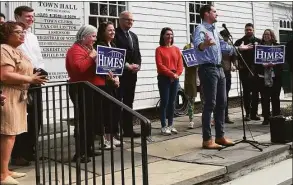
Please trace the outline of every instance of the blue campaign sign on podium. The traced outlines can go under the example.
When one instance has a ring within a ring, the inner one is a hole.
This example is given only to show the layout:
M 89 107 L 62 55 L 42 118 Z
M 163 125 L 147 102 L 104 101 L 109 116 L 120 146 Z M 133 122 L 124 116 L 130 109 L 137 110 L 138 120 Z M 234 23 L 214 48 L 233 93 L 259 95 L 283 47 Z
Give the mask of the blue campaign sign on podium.
M 109 71 L 112 71 L 113 74 L 119 76 L 121 76 L 123 73 L 124 66 L 125 62 L 126 50 L 124 49 L 107 47 L 98 45 L 97 48 L 96 68 L 96 74 L 104 75 L 109 73 Z
M 189 67 L 193 66 L 198 65 L 198 63 L 195 56 L 195 52 L 194 48 L 190 48 L 192 49 L 182 50 L 182 54 L 187 67 Z
M 255 48 L 255 64 L 264 64 L 268 63 L 279 64 L 283 64 L 285 61 L 285 46 L 283 45 L 270 46 L 262 45 L 256 45 Z

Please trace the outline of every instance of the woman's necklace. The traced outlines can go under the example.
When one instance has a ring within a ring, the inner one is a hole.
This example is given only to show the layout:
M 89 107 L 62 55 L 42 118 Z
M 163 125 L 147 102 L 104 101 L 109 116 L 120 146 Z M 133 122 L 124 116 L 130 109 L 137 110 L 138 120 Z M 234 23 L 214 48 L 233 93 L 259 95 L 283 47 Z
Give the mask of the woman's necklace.
M 88 52 L 90 53 L 92 50 L 92 49 L 80 43 L 78 43 L 80 46 Z

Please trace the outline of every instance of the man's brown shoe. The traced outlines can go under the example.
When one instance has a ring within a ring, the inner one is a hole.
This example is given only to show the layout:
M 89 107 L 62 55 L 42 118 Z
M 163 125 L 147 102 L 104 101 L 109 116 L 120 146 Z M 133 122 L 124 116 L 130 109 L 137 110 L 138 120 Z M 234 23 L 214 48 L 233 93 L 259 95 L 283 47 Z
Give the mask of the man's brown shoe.
M 222 138 L 217 138 L 215 139 L 215 143 L 216 143 L 220 145 L 227 146 L 233 146 L 236 144 L 234 142 L 230 141 L 231 140 L 224 138 L 226 137 L 220 137 Z
M 207 141 L 203 141 L 202 146 L 204 149 L 221 149 L 222 147 L 222 146 L 215 143 L 214 140 L 211 139 Z

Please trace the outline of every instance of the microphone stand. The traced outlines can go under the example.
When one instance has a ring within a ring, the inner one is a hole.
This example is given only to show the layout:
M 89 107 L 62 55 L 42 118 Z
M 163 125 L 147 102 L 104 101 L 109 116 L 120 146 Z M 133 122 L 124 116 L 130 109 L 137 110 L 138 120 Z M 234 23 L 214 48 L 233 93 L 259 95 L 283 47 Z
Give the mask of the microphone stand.
M 244 120 L 244 116 L 243 99 L 242 85 L 241 82 L 239 74 L 238 76 L 240 84 L 240 102 L 242 117 L 243 135 L 243 139 L 239 141 L 235 142 L 235 144 L 234 146 L 240 143 L 247 143 L 259 150 L 261 152 L 264 150 L 256 145 L 262 145 L 259 142 L 251 140 L 248 140 L 246 136 L 246 131 L 245 124 L 247 124 Z M 232 37 L 230 33 L 229 36 L 229 40 L 231 43 L 234 49 L 239 57 L 241 61 L 247 68 L 252 76 L 256 76 L 254 74 L 249 67 L 245 61 L 243 57 L 234 44 L 231 38 Z M 221 150 L 225 148 L 232 147 L 230 146 L 225 146 L 227 147 L 223 147 L 220 149 L 218 150 Z M 227 30 L 226 26 L 225 29 Z

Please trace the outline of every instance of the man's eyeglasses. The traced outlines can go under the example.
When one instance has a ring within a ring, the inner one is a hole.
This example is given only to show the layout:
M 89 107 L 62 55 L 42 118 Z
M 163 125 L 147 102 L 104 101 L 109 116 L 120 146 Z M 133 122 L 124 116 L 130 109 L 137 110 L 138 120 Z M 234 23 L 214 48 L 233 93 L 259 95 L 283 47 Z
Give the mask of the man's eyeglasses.
M 134 20 L 133 19 L 121 18 L 124 20 L 130 22 L 134 22 Z

